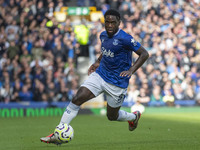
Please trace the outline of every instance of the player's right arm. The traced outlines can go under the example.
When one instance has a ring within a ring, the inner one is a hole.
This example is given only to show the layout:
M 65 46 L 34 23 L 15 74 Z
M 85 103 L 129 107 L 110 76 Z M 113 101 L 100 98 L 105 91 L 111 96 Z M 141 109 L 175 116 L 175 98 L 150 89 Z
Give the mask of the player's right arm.
M 88 75 L 89 75 L 93 72 L 99 67 L 100 63 L 101 60 L 103 55 L 101 54 L 94 64 L 91 65 L 88 70 Z
M 134 52 L 139 56 L 135 63 L 131 66 L 129 70 L 121 72 L 120 75 L 120 76 L 124 77 L 124 76 L 128 77 L 132 77 L 130 76 L 135 73 L 144 63 L 149 57 L 149 55 L 146 49 L 142 46 L 140 46 L 140 48 L 136 51 Z
M 125 48 L 128 50 L 134 51 L 139 57 L 138 58 L 134 64 L 128 69 L 130 70 L 126 70 L 120 73 L 120 76 L 125 77 L 131 77 L 131 75 L 135 73 L 144 63 L 147 59 L 148 59 L 149 55 L 146 49 L 138 42 L 130 35 L 126 34 L 127 35 L 124 39 L 123 43 Z

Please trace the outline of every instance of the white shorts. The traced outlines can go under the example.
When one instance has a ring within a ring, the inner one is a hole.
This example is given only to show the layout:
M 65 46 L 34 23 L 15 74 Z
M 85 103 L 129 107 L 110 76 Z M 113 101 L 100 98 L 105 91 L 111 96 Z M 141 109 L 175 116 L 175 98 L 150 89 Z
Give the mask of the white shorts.
M 108 105 L 114 108 L 121 106 L 124 100 L 125 96 L 127 92 L 127 89 L 125 88 L 121 88 L 109 83 L 105 82 L 100 76 L 100 75 L 95 72 L 91 73 L 93 74 L 90 74 L 88 79 L 84 81 L 84 83 L 80 86 L 83 86 L 87 88 L 96 96 L 97 96 L 104 92 L 105 93 Z

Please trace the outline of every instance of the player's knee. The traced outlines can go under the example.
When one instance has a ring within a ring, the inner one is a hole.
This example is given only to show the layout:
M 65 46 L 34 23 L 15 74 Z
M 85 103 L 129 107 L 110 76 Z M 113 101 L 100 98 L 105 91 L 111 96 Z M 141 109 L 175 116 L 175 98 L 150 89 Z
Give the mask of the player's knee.
M 84 87 L 80 87 L 75 96 L 73 97 L 72 102 L 73 103 L 79 106 L 86 102 L 87 101 L 95 97 L 95 96 L 91 91 Z
M 80 99 L 76 96 L 72 99 L 72 103 L 73 103 L 80 106 L 82 103 Z
M 118 117 L 116 116 L 111 115 L 107 114 L 107 116 L 108 120 L 112 121 L 116 121 Z

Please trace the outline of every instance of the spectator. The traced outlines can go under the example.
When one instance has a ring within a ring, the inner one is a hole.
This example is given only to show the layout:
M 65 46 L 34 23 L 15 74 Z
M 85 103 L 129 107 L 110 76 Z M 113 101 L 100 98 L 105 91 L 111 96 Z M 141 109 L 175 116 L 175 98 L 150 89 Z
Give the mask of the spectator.
M 57 6 L 55 8 L 55 12 L 58 12 L 62 10 L 60 9 L 64 6 L 63 1 L 59 1 Z
M 15 43 L 15 41 L 10 41 L 10 45 L 7 50 L 8 58 L 12 60 L 12 58 L 13 60 L 15 56 L 19 54 L 19 48 Z
M 175 97 L 173 96 L 171 91 L 169 90 L 167 90 L 165 95 L 163 96 L 163 100 L 167 105 L 168 106 L 174 106 Z
M 195 93 L 191 84 L 187 86 L 189 87 L 185 90 L 185 94 L 183 99 L 186 100 L 194 100 L 195 98 Z
M 54 8 L 55 10 L 54 3 L 53 1 L 50 1 L 48 5 L 48 8 L 46 10 L 46 14 L 45 14 L 47 18 L 49 18 L 53 16 Z
M 11 101 L 14 102 L 19 102 L 20 100 L 19 93 L 22 89 L 23 83 L 21 83 L 19 78 L 14 80 L 16 81 L 15 82 L 13 88 L 14 86 L 13 91 L 13 93 Z
M 33 101 L 33 93 L 32 92 L 28 90 L 28 86 L 26 85 L 25 84 L 22 88 L 22 89 L 19 93 L 19 97 L 20 101 L 27 102 L 25 101 L 29 102 Z
M 14 41 L 17 34 L 18 34 L 19 28 L 17 25 L 17 24 L 16 20 L 13 20 L 13 17 L 9 16 L 12 21 L 11 20 L 11 24 L 6 27 L 5 32 L 7 35 L 7 39 L 10 41 Z
M 62 78 L 60 81 L 60 84 L 57 96 L 58 97 L 58 101 L 63 101 L 61 102 L 69 101 L 69 99 L 68 94 L 69 90 L 66 86 L 65 82 Z
M 163 101 L 163 97 L 161 93 L 161 89 L 159 85 L 157 85 L 153 88 L 152 93 L 150 98 L 151 100 L 150 106 L 164 106 L 165 104 Z
M 50 82 L 47 86 L 48 102 L 52 102 L 55 101 L 53 102 L 57 101 L 56 95 L 57 93 L 57 89 L 55 88 L 55 84 L 52 82 Z
M 30 55 L 26 49 L 22 49 L 22 53 L 19 58 L 20 63 L 23 63 L 21 64 L 26 63 L 30 64 L 31 60 L 32 60 L 32 56 Z
M 95 29 L 92 29 L 92 30 L 89 37 L 89 51 L 90 63 L 92 64 L 96 61 L 95 52 L 95 45 L 97 45 L 97 29 L 93 28 Z
M 182 89 L 180 84 L 178 83 L 177 83 L 173 84 L 173 86 L 174 96 L 175 100 L 184 100 L 184 96 L 185 97 L 183 89 Z
M 39 40 L 37 40 L 36 42 L 35 40 L 34 46 L 31 52 L 32 54 L 32 59 L 35 60 L 42 60 L 43 55 L 44 51 L 41 45 Z
M 139 94 L 140 94 L 138 89 L 137 89 L 136 85 L 131 85 L 128 90 L 128 95 L 126 101 L 130 102 L 134 102 L 135 103 L 138 99 Z
M 45 17 L 45 7 L 43 1 L 39 1 L 37 5 L 37 12 L 36 17 L 38 22 L 42 22 L 42 21 Z
M 150 98 L 147 94 L 144 88 L 140 88 L 140 92 L 138 96 L 138 99 L 139 103 L 145 105 L 143 106 L 148 106 L 149 101 L 150 103 Z
M 61 42 L 60 42 L 58 38 L 58 42 L 57 40 L 55 48 L 53 48 L 52 53 L 54 56 L 56 60 L 57 57 L 61 57 L 61 60 L 64 61 L 66 57 L 66 55 L 64 47 L 63 47 Z
M 45 83 L 45 77 L 43 69 L 40 67 L 36 67 L 35 66 L 34 71 L 33 79 L 38 79 L 43 83 Z
M 200 79 L 198 79 L 196 85 L 195 83 L 194 92 L 196 93 L 200 93 Z
M 121 12 L 122 20 L 123 22 L 130 21 L 130 16 L 131 14 L 129 9 L 129 5 L 126 3 L 125 3 L 121 6 L 122 8 L 121 7 Z
M 11 97 L 13 93 L 13 89 L 14 88 L 10 87 L 9 82 L 10 81 L 6 82 L 5 82 L 4 86 L 0 88 L 0 101 L 2 102 L 9 103 L 11 101 Z

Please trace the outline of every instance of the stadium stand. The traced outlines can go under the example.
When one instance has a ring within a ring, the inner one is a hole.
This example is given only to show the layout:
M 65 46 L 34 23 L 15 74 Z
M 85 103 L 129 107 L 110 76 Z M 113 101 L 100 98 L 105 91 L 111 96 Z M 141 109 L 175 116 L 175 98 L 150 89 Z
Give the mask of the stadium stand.
M 119 9 L 122 16 L 121 27 L 143 45 L 148 50 L 150 57 L 148 61 L 131 78 L 124 106 L 132 106 L 137 101 L 146 106 L 189 106 L 200 105 L 200 2 L 196 0 L 154 0 L 150 1 L 144 0 L 113 0 L 77 0 L 75 1 L 69 0 L 0 0 L 0 104 L 10 104 L 14 102 L 44 102 L 48 103 L 65 102 L 69 102 L 76 92 L 80 84 L 86 76 L 87 67 L 97 58 L 101 51 L 98 36 L 104 29 L 103 20 L 102 16 L 107 9 L 112 8 Z M 79 32 L 75 30 L 78 26 L 82 28 Z M 133 54 L 133 61 L 137 60 L 137 56 Z M 79 37 L 84 36 L 84 41 L 80 41 Z M 81 31 L 85 31 L 82 36 Z M 97 17 L 91 17 L 95 14 Z

